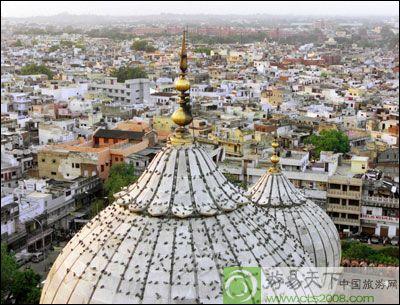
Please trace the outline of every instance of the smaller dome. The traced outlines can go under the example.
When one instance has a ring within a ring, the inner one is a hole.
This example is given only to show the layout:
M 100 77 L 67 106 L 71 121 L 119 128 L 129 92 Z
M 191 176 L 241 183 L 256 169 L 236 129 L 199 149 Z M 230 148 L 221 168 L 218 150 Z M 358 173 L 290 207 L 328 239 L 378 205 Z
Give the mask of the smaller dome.
M 288 179 L 282 172 L 269 171 L 261 177 L 259 181 L 249 190 L 247 194 L 254 204 L 262 208 L 266 214 L 275 216 L 293 235 L 299 239 L 305 250 L 309 253 L 311 258 L 317 267 L 334 267 L 339 266 L 341 254 L 341 250 L 340 241 L 337 230 L 333 222 L 325 212 L 313 202 L 305 197 Z

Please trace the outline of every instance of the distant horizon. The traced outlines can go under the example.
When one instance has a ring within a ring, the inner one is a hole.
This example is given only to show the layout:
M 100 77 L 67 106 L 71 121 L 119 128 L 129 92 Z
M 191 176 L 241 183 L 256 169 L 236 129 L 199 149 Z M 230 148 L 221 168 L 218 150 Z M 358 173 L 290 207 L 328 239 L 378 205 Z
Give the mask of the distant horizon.
M 82 13 L 81 14 L 77 13 L 62 12 L 49 15 L 35 15 L 23 17 L 17 16 L 3 16 L 4 19 L 21 19 L 32 18 L 53 17 L 61 15 L 78 16 L 84 16 L 107 17 L 144 17 L 164 15 L 179 16 L 236 16 L 240 17 L 249 16 L 262 16 L 285 17 L 311 17 L 315 18 L 324 17 L 331 17 L 329 18 L 339 17 L 343 18 L 348 17 L 369 18 L 367 17 L 383 17 L 392 18 L 399 17 L 399 15 L 345 15 L 347 16 L 339 15 L 307 15 L 285 14 L 277 14 L 259 13 L 243 14 L 235 13 L 225 14 L 193 13 L 158 13 L 148 14 L 126 15 L 112 15 L 104 14 Z M 351 22 L 351 20 L 348 21 Z
M 86 15 L 104 17 L 133 17 L 138 16 L 142 17 L 159 15 L 202 16 L 261 16 L 266 15 L 270 16 L 313 17 L 399 17 L 399 5 L 397 1 L 282 1 L 271 1 L 265 2 L 249 1 L 245 2 L 241 1 L 234 2 L 212 1 L 154 1 L 150 2 L 142 1 L 131 1 L 127 2 L 121 1 L 73 1 L 57 1 L 51 5 L 46 1 L 20 1 L 16 2 L 6 1 L 1 1 L 2 17 L 6 19 L 48 17 L 67 14 L 69 15 L 82 16 Z

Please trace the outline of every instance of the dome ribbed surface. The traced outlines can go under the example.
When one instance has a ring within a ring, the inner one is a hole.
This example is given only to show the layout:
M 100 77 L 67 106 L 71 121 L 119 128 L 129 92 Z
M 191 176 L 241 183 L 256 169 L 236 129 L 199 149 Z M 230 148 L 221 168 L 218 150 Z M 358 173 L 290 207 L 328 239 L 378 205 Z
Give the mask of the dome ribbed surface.
M 225 267 L 282 267 L 313 266 L 310 257 L 303 249 L 300 241 L 275 218 L 249 202 L 238 189 L 228 182 L 209 156 L 200 148 L 193 146 L 186 148 L 169 146 L 157 154 L 146 172 L 133 184 L 117 194 L 117 200 L 101 212 L 81 229 L 64 248 L 50 270 L 42 292 L 41 303 L 222 303 L 223 271 Z
M 315 265 L 319 267 L 334 267 L 340 264 L 341 249 L 339 236 L 336 228 L 333 222 L 325 212 L 313 202 L 305 197 L 288 179 L 283 173 L 272 174 L 267 172 L 260 179 L 248 192 L 248 195 L 254 204 L 262 208 L 265 214 L 274 216 L 279 221 L 297 237 L 306 251 L 308 252 Z
M 136 183 L 115 195 L 118 204 L 128 206 L 131 211 L 158 216 L 175 216 L 179 218 L 216 215 L 224 212 L 231 211 L 244 204 L 249 203 L 248 199 L 243 195 L 243 191 L 229 183 L 206 152 L 202 148 L 193 146 L 185 147 L 178 147 L 170 146 L 163 149 L 154 159 Z

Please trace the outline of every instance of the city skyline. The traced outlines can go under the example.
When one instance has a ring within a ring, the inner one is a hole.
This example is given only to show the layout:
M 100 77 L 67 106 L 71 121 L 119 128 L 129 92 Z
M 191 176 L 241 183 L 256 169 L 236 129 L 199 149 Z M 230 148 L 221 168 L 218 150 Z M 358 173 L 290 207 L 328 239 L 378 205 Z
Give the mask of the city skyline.
M 311 1 L 272 1 L 267 3 L 255 1 L 241 1 L 228 3 L 223 1 L 189 1 L 185 2 L 175 1 L 156 1 L 148 2 L 132 1 L 128 2 L 120 1 L 111 2 L 105 1 L 76 1 L 72 7 L 70 2 L 66 1 L 58 1 L 57 5 L 49 6 L 47 1 L 29 1 L 29 6 L 27 1 L 12 2 L 8 1 L 1 1 L 2 7 L 2 17 L 11 18 L 23 18 L 43 16 L 51 16 L 66 13 L 76 15 L 83 15 L 88 14 L 92 15 L 113 16 L 141 16 L 163 14 L 202 15 L 202 14 L 225 15 L 276 15 L 283 16 L 287 15 L 296 16 L 361 16 L 365 17 L 370 16 L 385 16 L 398 17 L 398 2 L 394 1 L 369 1 L 365 2 L 353 1 L 344 2 L 338 1 L 315 2 Z

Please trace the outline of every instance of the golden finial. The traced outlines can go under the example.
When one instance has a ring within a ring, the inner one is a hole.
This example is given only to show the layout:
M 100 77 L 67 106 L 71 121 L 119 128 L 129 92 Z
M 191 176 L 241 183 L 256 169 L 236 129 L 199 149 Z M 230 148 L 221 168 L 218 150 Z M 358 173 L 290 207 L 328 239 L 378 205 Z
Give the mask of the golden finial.
M 179 103 L 179 108 L 174 112 L 171 118 L 175 124 L 179 125 L 171 139 L 171 144 L 186 144 L 191 142 L 191 138 L 189 133 L 185 126 L 190 124 L 193 120 L 191 112 L 189 93 L 185 93 L 190 89 L 190 82 L 186 79 L 187 63 L 186 36 L 186 31 L 183 32 L 182 45 L 180 55 L 180 64 L 179 66 L 181 71 L 178 79 L 175 84 L 176 91 L 180 91 L 178 105 Z
M 279 173 L 280 171 L 279 166 L 278 168 L 278 164 L 280 160 L 280 159 L 277 154 L 277 149 L 279 146 L 276 136 L 271 144 L 274 150 L 274 154 L 272 155 L 270 159 L 273 165 L 268 169 L 269 173 Z

